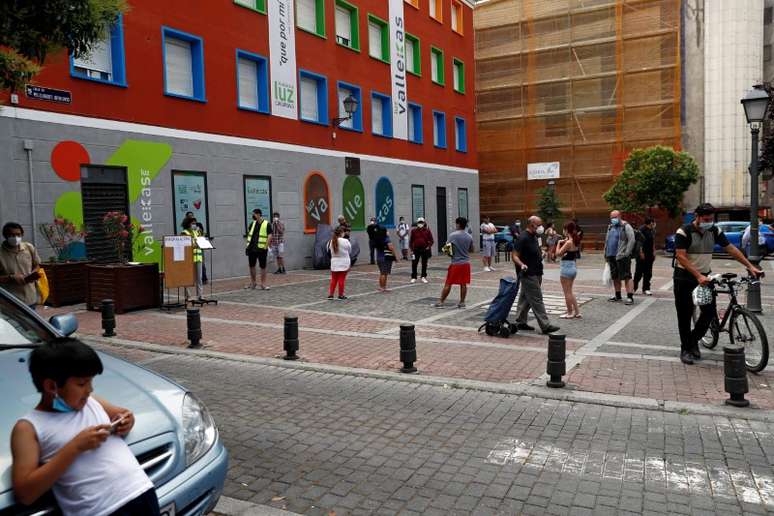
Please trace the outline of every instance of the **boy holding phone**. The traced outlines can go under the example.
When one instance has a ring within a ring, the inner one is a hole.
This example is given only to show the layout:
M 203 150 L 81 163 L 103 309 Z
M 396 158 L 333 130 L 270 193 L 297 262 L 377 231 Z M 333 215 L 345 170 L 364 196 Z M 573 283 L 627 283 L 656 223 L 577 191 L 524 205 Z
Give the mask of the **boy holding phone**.
M 93 377 L 103 372 L 101 360 L 93 349 L 78 340 L 67 338 L 37 347 L 30 353 L 29 368 L 35 388 L 42 394 L 36 408 L 16 422 L 10 438 L 13 458 L 12 475 L 14 494 L 19 502 L 28 506 L 51 488 L 64 515 L 119 515 L 124 516 L 159 515 L 158 501 L 153 484 L 142 469 L 123 438 L 130 432 L 135 422 L 132 412 L 91 395 Z

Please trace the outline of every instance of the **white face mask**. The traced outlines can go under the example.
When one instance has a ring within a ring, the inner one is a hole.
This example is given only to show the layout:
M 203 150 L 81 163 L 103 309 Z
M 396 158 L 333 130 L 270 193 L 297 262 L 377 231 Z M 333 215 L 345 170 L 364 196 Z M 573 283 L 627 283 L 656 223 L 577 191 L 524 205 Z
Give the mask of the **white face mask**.
M 545 230 L 543 226 L 541 225 L 536 228 L 536 234 L 541 235 L 543 234 Z
M 14 247 L 20 246 L 20 245 L 22 241 L 22 237 L 20 236 L 11 236 L 6 239 L 6 243 L 7 242 L 9 246 Z
M 279 222 L 280 218 L 279 220 L 279 217 L 274 217 L 274 222 Z
M 421 222 L 419 223 L 417 223 L 417 227 L 421 228 L 425 226 L 425 224 Z

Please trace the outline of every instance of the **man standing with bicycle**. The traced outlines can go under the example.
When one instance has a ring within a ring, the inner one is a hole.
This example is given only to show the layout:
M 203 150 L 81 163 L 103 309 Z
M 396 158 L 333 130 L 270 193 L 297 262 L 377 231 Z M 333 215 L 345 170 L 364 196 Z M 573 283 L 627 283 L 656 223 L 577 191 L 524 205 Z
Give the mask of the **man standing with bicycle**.
M 751 275 L 758 277 L 761 273 L 736 247 L 730 244 L 724 233 L 714 223 L 715 209 L 711 204 L 705 203 L 696 207 L 694 221 L 678 229 L 675 236 L 674 291 L 675 301 L 681 345 L 681 353 L 680 358 L 683 363 L 690 365 L 701 358 L 697 342 L 705 335 L 716 313 L 716 306 L 714 302 L 700 307 L 701 314 L 692 330 L 691 325 L 694 308 L 692 292 L 699 285 L 708 285 L 714 247 L 716 243 L 735 259 L 745 266 Z

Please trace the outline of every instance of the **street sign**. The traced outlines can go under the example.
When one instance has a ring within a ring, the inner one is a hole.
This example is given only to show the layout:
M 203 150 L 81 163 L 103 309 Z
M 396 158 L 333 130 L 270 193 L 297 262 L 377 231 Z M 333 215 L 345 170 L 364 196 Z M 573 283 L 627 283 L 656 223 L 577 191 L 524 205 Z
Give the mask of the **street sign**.
M 70 104 L 72 100 L 71 92 L 66 90 L 61 90 L 37 86 L 27 85 L 26 88 L 26 96 L 29 98 L 59 103 Z

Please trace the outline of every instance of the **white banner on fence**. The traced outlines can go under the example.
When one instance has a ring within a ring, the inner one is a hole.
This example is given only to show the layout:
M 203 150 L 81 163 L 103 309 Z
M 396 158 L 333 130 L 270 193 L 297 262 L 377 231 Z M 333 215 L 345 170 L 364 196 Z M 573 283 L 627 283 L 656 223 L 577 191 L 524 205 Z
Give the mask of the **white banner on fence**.
M 294 0 L 269 0 L 267 6 L 269 30 L 270 68 L 271 106 L 272 115 L 293 119 L 298 119 L 297 86 L 297 76 L 295 44 Z
M 528 180 L 535 180 L 556 179 L 560 177 L 560 162 L 547 162 L 545 163 L 528 163 Z
M 392 104 L 393 138 L 408 140 L 407 67 L 406 68 L 405 37 L 404 0 L 389 0 L 390 62 L 392 83 L 391 88 Z

